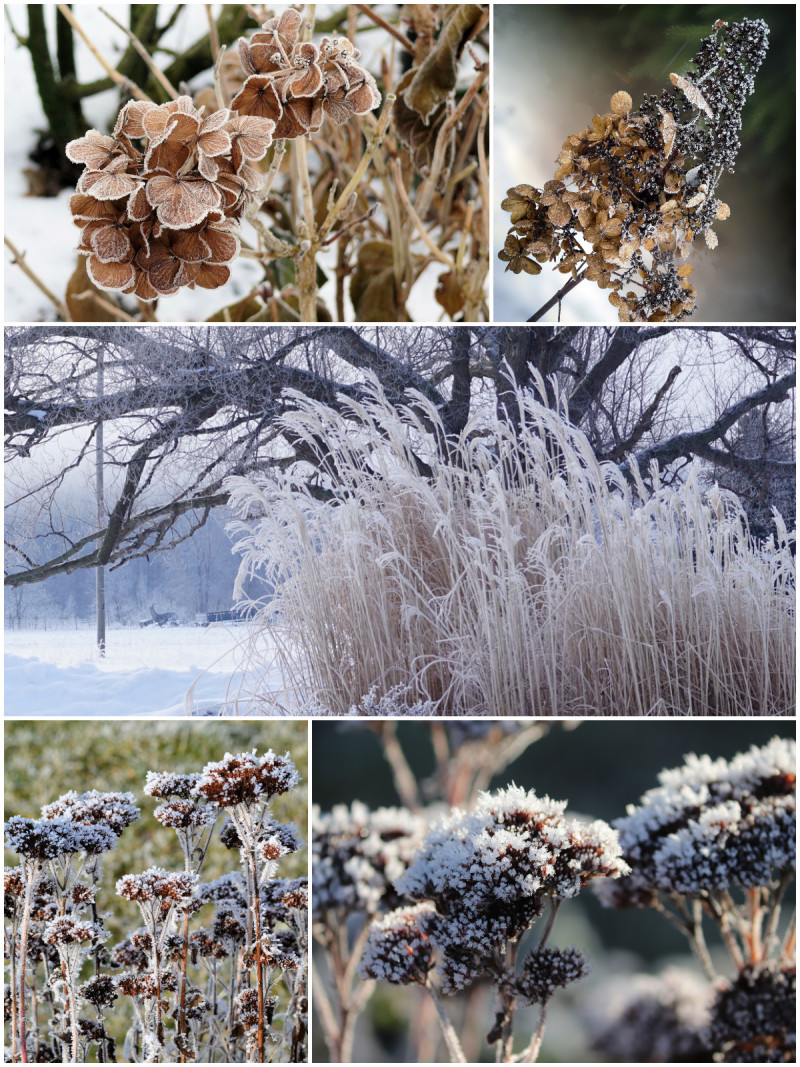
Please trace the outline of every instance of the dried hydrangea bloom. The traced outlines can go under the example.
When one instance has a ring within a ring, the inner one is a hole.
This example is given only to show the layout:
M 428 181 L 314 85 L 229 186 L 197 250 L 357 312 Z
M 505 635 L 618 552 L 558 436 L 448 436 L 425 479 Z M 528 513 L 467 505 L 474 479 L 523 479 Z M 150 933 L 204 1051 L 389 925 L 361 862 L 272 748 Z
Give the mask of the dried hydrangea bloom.
M 360 53 L 347 38 L 323 38 L 318 47 L 310 42 L 298 42 L 299 15 L 288 10 L 278 19 L 272 19 L 249 40 L 240 38 L 239 53 L 243 69 L 248 76 L 230 106 L 241 115 L 256 116 L 275 122 L 274 137 L 291 139 L 310 134 L 321 128 L 325 115 L 338 124 L 346 123 L 355 115 L 365 114 L 380 106 L 381 97 L 374 78 L 358 61 Z
M 63 817 L 84 825 L 102 825 L 108 827 L 119 837 L 123 830 L 141 817 L 141 813 L 136 803 L 134 794 L 130 792 L 101 792 L 94 789 L 80 794 L 73 791 L 69 791 L 50 804 L 43 806 L 41 810 L 43 818 L 50 819 Z
M 658 891 L 698 897 L 735 886 L 753 887 L 769 884 L 774 874 L 795 869 L 795 824 L 796 820 L 795 773 L 796 748 L 794 740 L 775 738 L 765 746 L 753 748 L 728 760 L 688 755 L 682 767 L 659 773 L 660 786 L 647 792 L 638 806 L 629 806 L 627 815 L 615 822 L 626 859 L 632 868 L 630 876 L 613 885 L 598 887 L 604 901 L 618 907 L 647 905 Z
M 207 115 L 185 95 L 162 105 L 132 101 L 121 109 L 112 138 L 93 131 L 67 145 L 67 157 L 86 166 L 69 206 L 82 235 L 77 250 L 87 257 L 87 274 L 100 289 L 124 292 L 149 301 L 187 287 L 217 288 L 229 280 L 229 264 L 240 252 L 238 221 L 260 186 L 260 176 L 247 160 L 262 160 L 272 140 L 274 122 L 261 117 L 244 121 L 224 108 Z
M 207 763 L 194 789 L 195 795 L 224 808 L 234 808 L 238 805 L 250 806 L 262 803 L 285 793 L 298 784 L 300 780 L 289 754 L 278 756 L 270 750 L 260 757 L 254 751 L 235 755 L 227 753 L 221 761 Z
M 512 272 L 538 274 L 543 263 L 554 262 L 561 273 L 583 276 L 610 291 L 609 299 L 622 322 L 679 321 L 693 312 L 696 296 L 690 263 L 683 263 L 700 233 L 710 249 L 718 244 L 713 224 L 728 217 L 731 209 L 714 195 L 723 172 L 733 170 L 739 143 L 741 112 L 767 50 L 768 28 L 764 21 L 744 19 L 732 25 L 719 21 L 703 42 L 686 76 L 671 74 L 672 85 L 658 96 L 646 96 L 638 111 L 625 91 L 613 94 L 608 113 L 594 116 L 590 126 L 564 140 L 553 179 L 541 190 L 525 184 L 511 188 L 501 206 L 511 214 L 511 229 L 499 257 Z
M 436 912 L 432 904 L 424 903 L 414 906 L 396 909 L 372 924 L 359 969 L 361 977 L 387 981 L 393 984 L 425 984 L 428 974 L 434 965 L 433 946 L 430 935 L 432 926 L 436 921 Z
M 337 804 L 330 813 L 323 814 L 315 807 L 313 814 L 313 908 L 315 917 L 324 920 L 326 911 L 334 911 L 343 916 L 358 912 L 374 915 L 397 905 L 401 899 L 392 887 L 395 880 L 403 874 L 424 836 L 426 825 L 425 819 L 402 808 L 380 808 L 372 812 L 362 803 L 356 801 L 349 807 Z
M 636 974 L 606 981 L 591 997 L 581 1013 L 589 1035 L 591 1048 L 609 1062 L 634 1063 L 653 1063 L 708 1062 L 710 1058 L 705 1035 L 708 1025 L 712 991 L 708 982 L 692 971 L 669 967 L 660 975 Z
M 415 901 L 433 900 L 440 919 L 430 937 L 442 949 L 488 955 L 522 934 L 541 913 L 547 903 L 572 898 L 594 878 L 616 878 L 628 872 L 615 830 L 599 820 L 589 823 L 564 817 L 565 802 L 558 802 L 512 785 L 495 793 L 481 793 L 475 809 L 469 813 L 456 809 L 431 828 L 408 870 L 395 883 L 397 889 Z
M 776 963 L 745 967 L 733 982 L 717 991 L 711 1010 L 711 1021 L 708 1032 L 710 1044 L 718 1062 L 796 1062 L 796 974 L 794 966 L 779 967 Z

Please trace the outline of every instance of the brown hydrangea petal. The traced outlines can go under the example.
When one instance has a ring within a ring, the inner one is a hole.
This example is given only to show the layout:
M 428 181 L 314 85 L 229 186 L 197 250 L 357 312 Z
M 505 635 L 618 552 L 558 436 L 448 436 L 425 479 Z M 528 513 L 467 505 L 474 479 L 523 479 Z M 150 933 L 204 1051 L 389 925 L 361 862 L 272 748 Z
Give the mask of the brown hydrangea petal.
M 184 231 L 171 238 L 170 245 L 172 251 L 175 256 L 185 262 L 194 263 L 200 263 L 210 257 L 211 251 L 202 231 L 195 229 Z
M 172 114 L 181 113 L 199 118 L 200 114 L 194 106 L 192 99 L 188 96 L 181 96 L 146 112 L 142 119 L 142 126 L 150 142 L 158 140 L 164 136 L 167 124 Z
M 79 193 L 90 193 L 93 198 L 99 200 L 118 200 L 128 197 L 140 187 L 141 180 L 136 176 L 127 173 L 123 170 L 119 171 L 109 168 L 103 171 L 86 171 L 79 180 L 77 187 Z
M 144 115 L 158 106 L 151 101 L 145 101 L 131 100 L 120 111 L 114 130 L 114 136 L 124 135 L 130 138 L 141 138 L 145 136 L 145 131 L 142 122 Z
M 249 116 L 238 116 L 229 121 L 226 129 L 230 137 L 231 145 L 230 159 L 237 172 L 245 159 L 256 161 L 263 159 L 272 142 L 275 123 L 272 119 Z
M 134 222 L 141 222 L 147 218 L 152 214 L 152 209 L 147 199 L 146 193 L 144 185 L 141 185 L 131 197 L 127 200 L 127 208 L 128 218 Z
M 276 125 L 275 138 L 297 138 L 320 128 L 323 118 L 323 100 L 318 97 L 301 97 L 286 102 L 282 115 Z
M 130 238 L 126 222 L 124 216 L 116 220 L 108 220 L 92 222 L 85 227 L 82 237 L 99 260 L 103 263 L 120 262 L 129 262 L 133 257 L 134 251 Z
M 294 47 L 297 39 L 302 20 L 302 16 L 296 9 L 289 8 L 278 17 L 273 18 L 264 23 L 261 33 L 255 35 L 256 39 L 264 36 L 266 43 L 271 43 L 274 48 L 276 46 L 288 56 Z
M 145 175 L 159 173 L 176 175 L 189 159 L 192 153 L 191 147 L 178 141 L 160 139 L 150 143 L 144 159 L 143 168 Z
M 197 157 L 197 167 L 198 171 L 203 178 L 212 183 L 216 182 L 219 175 L 219 166 L 215 159 L 207 156 L 203 152 L 198 152 Z
M 288 96 L 296 98 L 301 97 L 310 97 L 316 95 L 323 86 L 323 78 L 322 71 L 318 64 L 319 55 L 317 47 L 311 43 L 303 43 L 295 52 L 293 56 L 294 70 L 293 75 L 288 79 L 289 83 L 287 90 Z
M 166 142 L 195 145 L 202 122 L 199 113 L 190 114 L 180 111 L 176 111 L 167 118 L 161 138 Z
M 239 39 L 238 48 L 241 65 L 246 74 L 263 73 L 273 73 L 286 67 L 286 63 L 271 35 L 257 33 L 249 41 L 243 37 Z
M 202 235 L 209 246 L 210 252 L 208 263 L 221 264 L 230 262 L 238 256 L 240 249 L 240 240 L 229 223 L 222 226 L 214 226 L 208 225 Z
M 149 179 L 146 186 L 148 201 L 156 210 L 159 221 L 173 229 L 187 229 L 204 220 L 209 212 L 220 204 L 221 198 L 220 194 L 213 184 L 199 177 L 167 175 L 159 174 Z
M 134 282 L 134 268 L 131 262 L 116 262 L 104 263 L 95 255 L 91 255 L 87 261 L 87 272 L 92 282 L 99 288 L 106 291 L 116 291 L 123 290 Z
M 134 295 L 140 300 L 151 302 L 159 298 L 160 293 L 152 286 L 146 273 L 140 270 L 136 270 L 134 284 L 123 291 L 127 294 Z
M 71 196 L 69 203 L 71 213 L 76 224 L 81 225 L 85 222 L 98 219 L 114 218 L 125 205 L 124 198 L 117 202 L 105 200 L 99 200 L 83 193 L 76 193 Z
M 94 129 L 90 129 L 83 137 L 71 141 L 66 145 L 65 153 L 72 162 L 85 165 L 89 171 L 98 171 L 104 168 L 113 159 L 119 156 L 122 152 L 121 146 L 115 138 L 105 135 Z
M 175 292 L 183 285 L 191 283 L 196 272 L 196 266 L 185 263 L 175 255 L 170 246 L 169 240 L 163 237 L 152 243 L 148 254 L 141 250 L 135 257 L 136 266 L 147 273 L 149 282 L 159 294 L 168 295 Z
M 356 114 L 364 114 L 379 107 L 381 102 L 381 96 L 374 78 L 370 73 L 360 66 L 358 70 L 363 77 L 361 82 L 352 83 L 346 98 L 352 103 Z
M 194 279 L 194 284 L 204 288 L 211 289 L 219 288 L 229 280 L 230 276 L 230 269 L 226 266 L 213 263 L 207 261 L 201 264 Z
M 231 108 L 240 114 L 270 119 L 277 123 L 283 112 L 283 105 L 276 89 L 272 75 L 256 75 L 249 77 L 238 94 L 234 98 L 231 103 Z

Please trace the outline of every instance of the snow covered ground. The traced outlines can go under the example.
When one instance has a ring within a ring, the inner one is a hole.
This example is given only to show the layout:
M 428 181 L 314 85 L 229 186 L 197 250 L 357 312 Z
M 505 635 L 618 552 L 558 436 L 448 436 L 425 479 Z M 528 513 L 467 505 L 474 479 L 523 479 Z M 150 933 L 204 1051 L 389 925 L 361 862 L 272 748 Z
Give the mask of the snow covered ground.
M 269 638 L 262 638 L 258 657 L 261 670 L 254 672 L 246 654 L 250 631 L 242 625 L 214 625 L 205 629 L 191 626 L 109 630 L 107 637 L 107 655 L 101 660 L 95 650 L 92 630 L 5 631 L 5 714 L 20 716 L 114 716 L 243 713 L 253 709 L 250 694 L 256 689 L 280 692 L 283 681 L 274 661 L 276 644 Z

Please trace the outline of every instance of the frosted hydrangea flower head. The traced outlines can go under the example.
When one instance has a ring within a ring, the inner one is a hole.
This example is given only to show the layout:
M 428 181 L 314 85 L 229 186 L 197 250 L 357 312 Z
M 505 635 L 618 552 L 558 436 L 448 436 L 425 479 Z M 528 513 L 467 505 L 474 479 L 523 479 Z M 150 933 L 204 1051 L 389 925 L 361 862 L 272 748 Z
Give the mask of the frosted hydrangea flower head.
M 600 877 L 616 878 L 628 872 L 615 831 L 602 821 L 587 823 L 564 817 L 565 802 L 558 802 L 513 785 L 495 793 L 482 793 L 472 813 L 455 809 L 432 828 L 406 873 L 396 881 L 396 889 L 416 901 L 433 900 L 442 921 L 432 935 L 441 948 L 487 953 L 513 939 L 530 926 L 548 901 L 573 898 L 588 881 Z
M 328 813 L 322 813 L 315 806 L 313 818 L 313 899 L 314 917 L 322 919 L 329 909 L 344 915 L 358 912 L 374 915 L 396 905 L 400 899 L 393 887 L 394 881 L 402 875 L 423 838 L 426 824 L 424 819 L 403 808 L 381 808 L 371 811 L 362 802 L 356 801 L 349 806 L 337 805 Z
M 423 903 L 415 906 L 396 909 L 372 924 L 359 971 L 362 977 L 388 981 L 393 984 L 424 984 L 434 963 L 433 950 L 430 934 L 433 924 L 437 921 L 433 904 Z
M 46 819 L 67 818 L 76 823 L 87 825 L 107 826 L 119 837 L 125 828 L 140 818 L 141 812 L 135 802 L 135 795 L 130 792 L 103 792 L 92 790 L 79 794 L 71 789 L 52 803 L 41 808 L 42 817 Z
M 286 793 L 300 782 L 299 776 L 288 753 L 283 756 L 278 756 L 270 750 L 260 757 L 254 751 L 235 755 L 227 753 L 222 761 L 207 763 L 194 787 L 194 794 L 222 807 L 231 808 L 241 804 L 247 806 L 269 801 L 272 797 Z
M 655 892 L 676 892 L 693 898 L 734 886 L 751 887 L 768 884 L 776 871 L 786 872 L 795 868 L 795 823 L 796 819 L 795 742 L 777 737 L 764 746 L 753 748 L 728 760 L 688 755 L 681 767 L 659 773 L 660 786 L 646 792 L 638 806 L 629 806 L 627 815 L 615 822 L 626 857 L 632 868 L 631 876 L 612 886 L 600 886 L 601 897 L 617 907 L 649 904 Z

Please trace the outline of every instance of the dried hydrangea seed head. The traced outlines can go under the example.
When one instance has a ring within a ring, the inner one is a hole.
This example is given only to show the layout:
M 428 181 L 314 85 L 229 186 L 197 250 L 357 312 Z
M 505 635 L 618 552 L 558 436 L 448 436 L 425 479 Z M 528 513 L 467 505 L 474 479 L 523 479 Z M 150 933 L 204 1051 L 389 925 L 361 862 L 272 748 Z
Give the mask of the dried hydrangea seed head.
M 194 789 L 194 794 L 224 808 L 233 808 L 240 804 L 251 805 L 269 801 L 272 797 L 284 794 L 299 783 L 299 777 L 289 754 L 278 756 L 270 750 L 260 757 L 254 751 L 235 755 L 227 753 L 222 761 L 207 763 Z
M 430 935 L 437 918 L 433 904 L 423 903 L 415 906 L 397 909 L 372 924 L 359 969 L 362 977 L 388 981 L 393 984 L 425 984 L 428 973 L 434 965 L 433 946 Z

